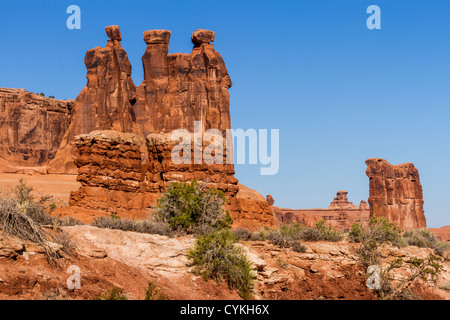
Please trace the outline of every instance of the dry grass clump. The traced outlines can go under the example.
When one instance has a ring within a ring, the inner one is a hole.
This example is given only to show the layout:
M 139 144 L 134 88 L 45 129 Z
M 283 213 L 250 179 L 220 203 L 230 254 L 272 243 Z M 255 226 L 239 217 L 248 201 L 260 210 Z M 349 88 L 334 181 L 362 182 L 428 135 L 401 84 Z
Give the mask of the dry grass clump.
M 152 234 L 156 234 L 171 237 L 175 234 L 171 227 L 166 223 L 162 222 L 146 220 L 135 220 L 121 219 L 116 216 L 112 216 L 108 217 L 103 217 L 95 218 L 92 225 L 98 228 L 111 229 L 141 233 Z
M 14 192 L 8 195 L 4 194 L 0 194 L 0 227 L 4 235 L 17 237 L 23 240 L 32 242 L 42 247 L 45 251 L 47 257 L 52 264 L 59 256 L 51 244 L 52 242 L 62 245 L 64 252 L 69 241 L 61 241 L 62 237 L 51 234 L 43 228 L 45 225 L 64 224 L 64 221 L 58 218 L 53 218 L 46 210 L 43 204 L 49 197 L 42 198 L 40 201 L 35 201 L 32 192 L 32 187 L 27 186 L 23 180 L 20 180 Z M 72 220 L 70 223 L 74 223 Z

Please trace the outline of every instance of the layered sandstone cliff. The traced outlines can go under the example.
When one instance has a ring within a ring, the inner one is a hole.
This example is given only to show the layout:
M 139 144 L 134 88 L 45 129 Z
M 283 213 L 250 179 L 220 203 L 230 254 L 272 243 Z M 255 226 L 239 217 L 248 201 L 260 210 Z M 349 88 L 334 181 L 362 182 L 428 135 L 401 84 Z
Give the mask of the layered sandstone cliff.
M 383 159 L 370 159 L 366 161 L 367 167 L 366 173 L 370 180 L 369 190 L 370 194 L 369 201 L 371 216 L 386 218 L 395 223 L 405 230 L 425 228 L 426 222 L 423 206 L 424 202 L 422 188 L 418 171 L 412 163 L 407 163 L 399 165 L 392 165 Z
M 74 102 L 47 98 L 43 96 L 28 92 L 23 89 L 8 89 L 0 88 L 0 158 L 6 161 L 13 166 L 30 166 L 32 167 L 45 165 L 54 158 L 64 135 L 69 125 L 70 121 L 71 110 Z
M 96 131 L 86 135 L 77 136 L 76 144 L 79 155 L 74 162 L 78 168 L 78 180 L 81 184 L 81 189 L 71 193 L 70 206 L 99 211 L 98 216 L 113 213 L 122 217 L 138 219 L 150 218 L 159 198 L 172 182 L 196 181 L 204 185 L 208 188 L 213 188 L 223 191 L 228 201 L 226 206 L 235 221 L 235 225 L 248 228 L 254 230 L 273 225 L 273 212 L 267 201 L 262 197 L 249 196 L 257 193 L 247 192 L 248 188 L 238 185 L 238 181 L 234 176 L 234 167 L 230 164 L 210 164 L 202 162 L 196 165 L 194 149 L 185 159 L 187 163 L 176 163 L 173 158 L 173 151 L 177 152 L 176 146 L 182 146 L 190 150 L 196 147 L 194 143 L 184 144 L 170 139 L 170 134 L 151 134 L 145 139 L 138 135 L 113 131 Z M 200 145 L 203 151 L 209 146 Z M 142 152 L 143 147 L 147 148 L 147 152 Z

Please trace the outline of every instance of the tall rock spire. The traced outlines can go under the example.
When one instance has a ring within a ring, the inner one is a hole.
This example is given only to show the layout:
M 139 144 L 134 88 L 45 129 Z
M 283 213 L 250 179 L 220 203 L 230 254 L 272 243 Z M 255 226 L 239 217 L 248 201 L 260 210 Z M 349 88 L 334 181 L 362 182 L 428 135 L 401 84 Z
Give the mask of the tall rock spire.
M 87 134 L 95 130 L 112 130 L 123 132 L 139 133 L 140 129 L 135 122 L 135 118 L 132 106 L 135 102 L 136 88 L 131 77 L 132 68 L 126 52 L 122 47 L 120 43 L 122 39 L 120 30 L 118 26 L 111 26 L 104 28 L 109 39 L 105 48 L 97 47 L 86 52 L 85 63 L 87 70 L 87 85 L 78 96 L 75 103 L 72 120 L 54 160 L 49 167 L 49 173 L 76 173 L 76 168 L 73 162 L 76 151 L 74 145 L 76 135 Z

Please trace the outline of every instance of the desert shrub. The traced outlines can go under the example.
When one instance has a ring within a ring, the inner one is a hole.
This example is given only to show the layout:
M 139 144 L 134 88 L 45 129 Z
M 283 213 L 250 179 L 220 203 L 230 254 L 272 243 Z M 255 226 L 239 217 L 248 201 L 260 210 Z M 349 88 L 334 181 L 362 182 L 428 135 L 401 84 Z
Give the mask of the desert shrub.
M 289 266 L 288 265 L 281 257 L 277 257 L 275 260 L 275 261 L 279 267 L 283 268 L 281 269 L 285 269 Z
M 357 253 L 360 259 L 360 261 L 366 268 L 372 265 L 376 265 L 380 262 L 379 261 L 380 254 L 378 250 L 378 242 L 369 236 L 365 237 L 363 237 L 363 239 L 359 248 L 357 248 Z
M 277 230 L 273 230 L 267 234 L 267 239 L 272 240 L 281 244 L 298 240 L 307 241 L 319 241 L 323 240 L 330 241 L 340 241 L 343 237 L 343 235 L 337 231 L 330 225 L 326 225 L 326 219 L 321 221 L 317 222 L 315 228 L 306 227 L 298 223 L 291 223 L 283 225 Z
M 323 240 L 323 236 L 320 232 L 319 230 L 312 228 L 308 228 L 304 230 L 303 230 L 300 236 L 301 240 L 306 241 L 314 242 Z
M 326 222 L 328 222 L 324 219 L 318 222 L 317 222 L 315 226 L 317 230 L 321 233 L 323 240 L 335 242 L 342 240 L 343 236 L 342 234 L 333 228 L 331 224 L 327 225 Z
M 442 242 L 437 238 L 436 234 L 427 229 L 420 229 L 418 230 L 414 230 L 406 231 L 403 235 L 404 238 L 409 245 L 417 246 L 423 248 L 430 248 L 434 250 L 436 254 L 446 258 L 449 256 L 450 250 L 450 244 Z
M 435 248 L 439 241 L 436 235 L 428 230 L 426 229 L 421 229 L 419 230 L 414 230 L 406 231 L 403 235 L 406 241 L 409 245 L 415 246 L 423 248 Z
M 291 247 L 293 251 L 301 253 L 305 253 L 307 249 L 305 245 L 304 245 L 299 241 L 296 240 L 291 243 Z
M 448 282 L 447 282 L 441 286 L 439 288 L 446 291 L 450 292 L 450 281 Z
M 48 225 L 52 226 L 60 220 L 51 216 L 45 209 L 43 203 L 47 197 L 42 198 L 41 201 L 35 201 L 32 193 L 33 189 L 27 185 L 23 180 L 20 180 L 13 194 L 9 195 L 0 195 L 0 228 L 5 235 L 15 236 L 23 240 L 32 242 L 44 248 L 47 257 L 53 265 L 55 259 L 60 256 L 49 246 L 51 241 L 62 244 L 64 249 L 68 242 L 59 235 L 53 235 L 46 231 L 43 226 Z
M 232 231 L 237 240 L 246 241 L 251 239 L 252 234 L 253 233 L 248 230 L 244 228 L 237 228 L 233 230 Z
M 209 189 L 199 185 L 196 181 L 189 183 L 185 182 L 181 183 L 176 182 L 170 185 L 168 189 L 158 201 L 156 212 L 156 216 L 158 220 L 169 224 L 173 230 L 182 230 L 189 233 L 206 234 L 212 231 L 230 227 L 233 222 L 228 211 L 225 211 L 223 207 L 226 202 L 225 194 L 222 191 L 214 189 Z
M 149 282 L 148 285 L 144 299 L 145 300 L 166 300 L 165 296 L 163 295 L 161 291 L 153 282 Z
M 396 224 L 389 221 L 388 219 L 380 217 L 379 218 L 373 217 L 369 221 L 369 227 L 371 230 L 372 235 L 378 243 L 388 243 L 395 246 L 400 247 L 405 247 L 406 243 L 402 236 L 403 231 Z
M 256 232 L 251 232 L 249 240 L 252 241 L 264 241 L 262 236 L 261 233 L 261 232 L 254 231 Z
M 301 239 L 301 235 L 302 233 L 306 228 L 302 225 L 298 223 L 289 223 L 281 226 L 280 225 L 279 232 L 281 234 L 292 239 L 293 240 L 297 240 Z
M 348 234 L 351 241 L 357 243 L 358 243 L 362 242 L 363 238 L 363 228 L 361 223 L 355 223 L 353 224 L 352 224 L 351 228 Z
M 108 216 L 110 217 L 102 217 L 94 218 L 92 225 L 99 228 L 114 229 L 119 230 L 150 234 L 155 234 L 172 237 L 174 233 L 169 225 L 166 223 L 158 221 L 142 220 L 138 220 L 118 219 L 114 217 Z
M 264 227 L 263 229 L 258 232 L 256 232 L 253 234 L 252 235 L 252 239 L 256 239 L 258 241 L 267 241 L 270 236 L 270 235 L 273 231 L 273 230 L 267 227 Z
M 128 300 L 128 297 L 124 294 L 123 290 L 114 287 L 102 293 L 95 297 L 94 298 L 93 300 Z
M 442 257 L 446 260 L 450 260 L 450 243 L 443 242 L 439 242 L 434 249 L 435 253 Z
M 291 236 L 284 234 L 278 230 L 277 230 L 270 233 L 268 238 L 271 243 L 278 246 L 283 248 L 287 248 L 291 246 L 291 242 L 294 240 L 291 237 Z
M 255 277 L 251 264 L 247 258 L 245 251 L 242 247 L 236 245 L 236 239 L 232 232 L 226 229 L 220 231 L 216 231 L 209 234 L 201 236 L 196 240 L 194 248 L 188 252 L 188 257 L 193 260 L 194 269 L 194 273 L 201 275 L 206 279 L 213 279 L 218 282 L 226 281 L 230 287 L 235 288 L 239 294 L 243 299 L 247 299 L 251 297 L 253 289 Z
M 357 250 L 361 263 L 366 267 L 371 265 L 375 265 L 379 263 L 379 255 L 378 248 L 380 244 L 387 243 L 398 246 L 404 246 L 406 243 L 402 236 L 402 230 L 393 223 L 384 218 L 378 218 L 372 217 L 369 221 L 368 225 L 364 227 L 360 224 L 353 224 L 349 235 L 352 240 L 361 244 Z
M 385 270 L 381 271 L 380 278 L 380 287 L 375 289 L 375 291 L 381 300 L 414 300 L 421 299 L 411 290 L 411 286 L 418 281 L 422 281 L 425 283 L 431 283 L 436 286 L 439 275 L 442 270 L 443 266 L 441 265 L 442 259 L 434 254 L 430 254 L 427 259 L 412 257 L 405 261 L 401 258 L 399 258 L 389 264 L 389 265 Z M 399 279 L 395 270 L 404 266 L 409 269 L 408 276 Z

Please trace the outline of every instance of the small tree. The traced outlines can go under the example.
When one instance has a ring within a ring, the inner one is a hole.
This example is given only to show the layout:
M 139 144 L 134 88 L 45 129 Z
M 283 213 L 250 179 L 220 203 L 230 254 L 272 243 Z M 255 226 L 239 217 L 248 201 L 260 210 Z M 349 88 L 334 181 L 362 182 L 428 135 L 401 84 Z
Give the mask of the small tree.
M 171 226 L 173 230 L 182 230 L 191 233 L 208 233 L 212 231 L 230 227 L 233 222 L 228 211 L 225 211 L 223 207 L 226 201 L 225 195 L 222 191 L 214 189 L 209 189 L 199 185 L 196 181 L 189 183 L 185 182 L 181 183 L 176 182 L 170 185 L 168 189 L 159 200 L 156 209 L 157 219 L 167 223 Z
M 252 269 L 252 265 L 248 259 L 244 249 L 236 245 L 236 238 L 230 230 L 220 230 L 198 238 L 193 249 L 189 251 L 188 257 L 193 260 L 194 267 L 193 272 L 204 277 L 204 279 L 213 279 L 218 282 L 226 281 L 230 287 L 235 288 L 243 299 L 247 299 L 251 298 L 253 292 L 254 282 L 256 276 Z

